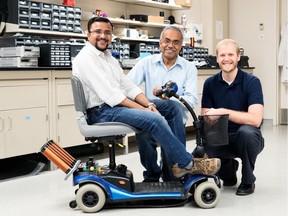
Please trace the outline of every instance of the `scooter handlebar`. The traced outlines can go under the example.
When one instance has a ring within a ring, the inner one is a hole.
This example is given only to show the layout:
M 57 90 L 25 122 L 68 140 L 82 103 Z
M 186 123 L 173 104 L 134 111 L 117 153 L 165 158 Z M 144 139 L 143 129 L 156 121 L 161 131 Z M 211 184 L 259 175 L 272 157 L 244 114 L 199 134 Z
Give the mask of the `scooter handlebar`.
M 183 103 L 188 110 L 191 114 L 193 118 L 194 121 L 197 121 L 198 119 L 194 111 L 190 105 L 188 104 L 186 100 L 177 94 L 178 88 L 177 83 L 170 80 L 163 86 L 162 87 L 156 94 L 156 96 L 160 96 L 164 94 L 164 96 L 168 97 L 169 98 L 174 97 L 176 98 Z
M 158 97 L 164 94 L 164 96 L 168 97 L 169 98 L 173 96 L 175 96 L 176 92 L 178 91 L 178 87 L 176 83 L 172 81 L 168 81 L 163 87 L 162 85 L 162 89 L 161 89 L 156 92 L 156 96 L 158 96 Z

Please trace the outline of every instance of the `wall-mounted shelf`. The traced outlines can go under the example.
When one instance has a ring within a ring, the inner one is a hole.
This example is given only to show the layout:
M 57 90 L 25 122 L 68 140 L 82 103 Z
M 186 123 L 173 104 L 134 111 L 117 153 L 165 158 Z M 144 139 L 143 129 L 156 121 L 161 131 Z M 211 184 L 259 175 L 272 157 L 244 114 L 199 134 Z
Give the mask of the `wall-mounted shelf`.
M 147 22 L 143 22 L 126 19 L 118 18 L 114 18 L 108 17 L 109 20 L 114 24 L 119 25 L 123 25 L 131 27 L 148 27 L 159 28 L 163 28 L 168 25 L 167 24 L 155 23 Z M 92 13 L 87 11 L 82 11 L 82 21 L 87 21 L 92 17 Z
M 114 24 L 119 25 L 123 25 L 131 27 L 148 27 L 159 28 L 163 28 L 169 25 L 167 24 L 156 23 L 148 22 L 143 22 L 131 20 L 124 19 L 118 18 L 114 18 L 108 17 L 109 20 Z M 85 12 L 85 10 L 82 14 L 82 20 L 88 21 L 91 17 L 91 13 L 89 12 Z M 180 27 L 182 26 L 180 25 L 179 25 Z
M 133 26 L 141 26 L 146 27 L 161 28 L 165 28 L 163 27 L 167 26 L 167 24 L 155 23 L 147 22 L 143 22 L 130 20 L 126 20 L 119 18 L 109 18 L 110 21 L 114 24 L 122 25 Z
M 120 37 L 122 38 L 118 38 L 122 41 L 129 41 L 144 42 L 157 42 L 158 44 L 159 40 L 160 39 L 148 39 L 134 38 L 124 37 Z
M 86 34 L 81 33 L 65 32 L 53 31 L 36 29 L 32 29 L 20 28 L 19 25 L 11 23 L 6 23 L 6 33 L 24 33 L 42 35 L 56 36 L 67 37 L 81 38 L 85 38 L 87 37 Z
M 111 1 L 127 3 L 130 3 L 138 5 L 153 7 L 165 9 L 174 10 L 181 10 L 189 8 L 190 7 L 185 7 L 170 3 L 154 2 L 156 1 L 146 0 L 109 0 Z

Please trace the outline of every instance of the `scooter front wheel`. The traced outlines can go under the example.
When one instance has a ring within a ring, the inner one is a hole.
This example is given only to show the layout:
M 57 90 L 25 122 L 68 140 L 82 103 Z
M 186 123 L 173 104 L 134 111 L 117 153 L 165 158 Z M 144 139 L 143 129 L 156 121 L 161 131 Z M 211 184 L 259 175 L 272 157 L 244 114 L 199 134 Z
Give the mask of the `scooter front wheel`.
M 217 185 L 211 182 L 210 182 L 207 181 L 202 183 L 196 187 L 194 195 L 194 199 L 197 205 L 202 208 L 209 209 L 207 208 L 212 208 L 216 206 L 220 199 L 220 190 Z
M 76 196 L 76 202 L 78 207 L 83 211 L 89 213 L 94 213 L 100 211 L 103 207 L 105 203 L 106 199 L 105 193 L 101 187 L 95 184 L 85 184 L 78 189 Z

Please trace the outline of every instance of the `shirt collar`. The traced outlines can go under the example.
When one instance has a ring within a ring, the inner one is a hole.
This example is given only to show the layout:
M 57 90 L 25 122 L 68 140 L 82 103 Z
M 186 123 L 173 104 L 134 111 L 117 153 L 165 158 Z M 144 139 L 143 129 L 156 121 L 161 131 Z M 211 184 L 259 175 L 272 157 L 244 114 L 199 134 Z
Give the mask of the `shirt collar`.
M 237 73 L 237 74 L 233 82 L 233 84 L 237 84 L 241 82 L 243 78 L 243 73 L 244 73 L 239 67 Z M 221 73 L 218 73 L 217 77 L 218 81 L 222 81 L 225 82 L 222 77 L 222 71 L 219 72 Z
M 156 63 L 164 65 L 162 54 L 163 56 L 162 52 L 161 54 L 159 54 L 153 59 L 153 63 L 158 64 Z M 170 69 L 174 68 L 177 64 L 179 66 L 182 67 L 182 65 L 181 65 L 179 56 L 177 56 L 177 58 L 174 64 Z
M 111 54 L 107 49 L 103 52 L 99 50 L 88 41 L 87 40 L 86 45 L 94 52 L 95 52 L 96 55 L 101 56 L 101 55 L 104 56 L 111 56 Z

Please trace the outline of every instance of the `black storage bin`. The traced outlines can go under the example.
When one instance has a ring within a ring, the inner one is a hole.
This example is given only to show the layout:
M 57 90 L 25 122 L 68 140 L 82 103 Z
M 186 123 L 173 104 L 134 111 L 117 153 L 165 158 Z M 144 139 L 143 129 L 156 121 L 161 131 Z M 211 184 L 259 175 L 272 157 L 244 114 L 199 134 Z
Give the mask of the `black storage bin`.
M 226 115 L 204 115 L 203 118 L 204 135 L 205 141 L 204 145 L 212 146 L 216 146 L 227 145 L 229 141 L 228 136 L 228 120 L 229 114 L 224 114 Z

